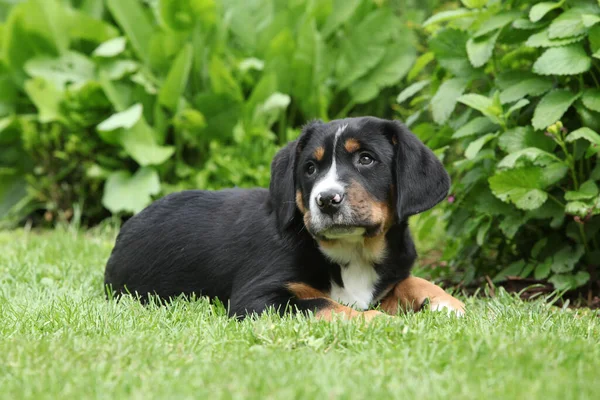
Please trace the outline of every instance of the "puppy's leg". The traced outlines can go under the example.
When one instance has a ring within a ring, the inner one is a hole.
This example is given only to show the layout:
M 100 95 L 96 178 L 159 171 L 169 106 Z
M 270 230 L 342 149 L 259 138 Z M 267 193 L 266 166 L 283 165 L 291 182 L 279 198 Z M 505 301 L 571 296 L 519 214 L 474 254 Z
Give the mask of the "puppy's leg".
M 310 286 L 303 283 L 291 283 L 287 285 L 288 291 L 295 297 L 290 300 L 290 305 L 295 306 L 300 312 L 309 311 L 315 311 L 315 318 L 330 321 L 337 316 L 347 319 L 352 319 L 361 318 L 369 321 L 378 316 L 384 314 L 375 310 L 363 311 L 357 311 L 351 308 L 338 303 L 329 298 L 326 294 Z
M 381 309 L 390 314 L 396 314 L 399 308 L 405 311 L 411 309 L 418 312 L 422 307 L 427 299 L 429 299 L 431 310 L 441 310 L 445 309 L 449 312 L 453 312 L 460 316 L 464 314 L 464 304 L 460 301 L 447 293 L 443 289 L 436 285 L 423 279 L 416 277 L 409 277 L 394 286 L 390 292 L 381 302 Z

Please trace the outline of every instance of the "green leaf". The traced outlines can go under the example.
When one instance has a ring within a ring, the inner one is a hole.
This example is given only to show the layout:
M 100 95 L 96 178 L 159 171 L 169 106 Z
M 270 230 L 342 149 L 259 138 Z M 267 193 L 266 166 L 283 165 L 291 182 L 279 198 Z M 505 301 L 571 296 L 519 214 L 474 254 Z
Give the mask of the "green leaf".
M 410 98 L 420 91 L 430 83 L 429 79 L 424 81 L 420 81 L 412 84 L 403 90 L 398 96 L 396 100 L 399 104 Z
M 542 190 L 542 170 L 538 167 L 524 167 L 501 171 L 489 178 L 490 188 L 495 196 L 505 202 L 511 202 L 515 204 L 517 208 L 525 210 L 531 210 L 540 207 L 547 200 L 548 194 Z
M 565 209 L 565 213 L 569 215 L 575 215 L 581 217 L 587 216 L 590 211 L 595 214 L 593 211 L 595 207 L 594 204 L 592 204 L 580 201 L 571 201 L 566 204 Z M 566 192 L 569 193 L 574 193 L 572 192 Z
M 102 204 L 112 213 L 126 212 L 127 213 L 138 213 L 151 203 L 153 195 L 157 195 L 160 191 L 160 182 L 158 174 L 153 168 L 145 167 L 138 170 L 133 176 L 127 171 L 117 171 L 112 173 L 108 178 L 105 184 L 102 200 Z
M 533 247 L 531 251 L 531 257 L 534 258 L 538 258 L 538 257 L 540 253 L 547 244 L 548 240 L 548 237 L 544 237 L 539 240 L 536 243 Z
M 125 50 L 126 46 L 126 39 L 123 37 L 118 37 L 107 41 L 101 44 L 94 50 L 93 55 L 99 57 L 108 57 L 106 58 L 114 57 L 120 54 Z
M 546 279 L 549 275 L 551 270 L 552 262 L 552 260 L 549 256 L 549 258 L 544 261 L 544 262 L 537 265 L 534 274 L 534 278 L 538 280 Z
M 520 276 L 521 272 L 525 266 L 525 260 L 520 260 L 511 264 L 507 267 L 499 272 L 493 279 L 494 282 L 505 280 L 508 276 Z
M 589 180 L 584 182 L 577 191 L 567 191 L 565 194 L 565 199 L 569 201 L 576 200 L 584 200 L 593 198 L 597 196 L 599 192 L 598 186 L 596 184 L 593 180 Z
M 512 25 L 515 29 L 526 30 L 533 30 L 538 29 L 544 26 L 546 22 L 539 22 L 541 21 L 536 22 L 532 22 L 528 19 L 522 18 L 518 18 L 520 19 L 515 20 Z
M 521 99 L 511 106 L 507 111 L 505 115 L 506 119 L 507 118 L 513 113 L 530 104 L 530 101 L 526 99 Z
M 413 66 L 409 72 L 407 76 L 407 81 L 411 81 L 418 76 L 418 75 L 429 63 L 435 59 L 435 54 L 432 52 L 427 52 L 418 57 Z
M 335 0 L 332 8 L 336 11 L 331 13 L 330 13 L 321 30 L 323 37 L 327 38 L 339 27 L 350 19 L 354 14 L 361 3 L 361 0 Z
M 478 38 L 491 32 L 502 28 L 509 24 L 519 17 L 522 14 L 519 12 L 502 12 L 494 15 L 488 19 L 482 22 L 480 28 L 472 35 L 477 38 Z
M 63 89 L 68 83 L 79 84 L 83 84 L 95 78 L 95 64 L 85 56 L 79 53 L 73 52 L 67 52 L 56 58 L 44 56 L 33 58 L 25 64 L 25 70 L 30 76 L 42 78 L 55 85 L 56 88 Z
M 549 28 L 548 35 L 550 39 L 557 39 L 582 35 L 586 33 L 587 29 L 583 22 L 582 15 L 582 11 L 579 9 L 573 8 L 575 9 L 570 9 L 563 13 L 555 19 L 554 19 Z
M 555 289 L 560 291 L 576 289 L 578 287 L 582 286 L 588 282 L 590 278 L 589 273 L 584 271 L 579 271 L 574 275 L 569 273 L 565 274 L 556 274 L 551 277 L 548 281 L 554 285 Z
M 531 47 L 537 48 L 542 47 L 554 47 L 563 46 L 581 41 L 585 38 L 585 35 L 575 36 L 566 38 L 558 39 L 550 39 L 549 34 L 549 30 L 545 29 L 530 36 L 525 43 L 526 46 Z
M 172 111 L 176 111 L 181 97 L 187 85 L 188 79 L 192 65 L 193 57 L 193 48 L 191 44 L 186 44 L 182 49 L 173 63 L 171 68 L 158 94 L 159 103 Z
M 456 105 L 458 99 L 463 93 L 470 81 L 468 78 L 454 78 L 446 81 L 441 85 L 431 101 L 431 108 L 434 121 L 439 124 L 443 124 L 448 120 Z
M 591 66 L 591 59 L 587 54 L 581 43 L 567 46 L 547 49 L 534 63 L 533 70 L 537 75 L 575 75 L 580 74 L 589 70 Z
M 488 218 L 487 221 L 482 224 L 479 228 L 477 232 L 476 238 L 476 242 L 479 246 L 483 246 L 484 243 L 488 232 L 491 227 L 493 221 L 492 218 Z
M 471 78 L 475 70 L 470 63 L 466 49 L 466 44 L 469 38 L 468 32 L 456 29 L 442 29 L 433 37 L 429 41 L 429 48 L 435 55 L 436 59 L 441 66 L 451 72 L 456 76 L 467 77 Z
M 486 133 L 497 129 L 499 126 L 493 123 L 486 117 L 476 117 L 463 126 L 452 135 L 452 138 L 456 139 L 482 133 Z
M 531 9 L 529 13 L 529 17 L 532 22 L 535 22 L 540 20 L 549 12 L 557 8 L 561 7 L 564 2 L 564 0 L 557 2 L 542 2 L 534 5 Z
M 513 85 L 504 90 L 500 94 L 500 101 L 504 104 L 519 100 L 526 96 L 538 96 L 550 90 L 553 86 L 553 82 L 548 79 L 537 77 L 524 80 Z
M 100 44 L 120 35 L 117 28 L 109 23 L 101 20 L 102 15 L 95 17 L 83 10 L 79 9 L 65 9 L 68 19 L 68 31 L 71 40 L 78 39 Z
M 600 148 L 600 135 L 594 131 L 586 127 L 582 127 L 572 132 L 567 135 L 565 140 L 568 142 L 572 142 L 579 139 L 583 139 Z
M 583 94 L 582 99 L 583 104 L 589 109 L 600 113 L 600 89 L 586 89 Z
M 120 142 L 127 153 L 141 166 L 156 165 L 160 165 L 170 158 L 174 153 L 176 149 L 172 146 L 162 146 L 157 143 L 156 134 L 143 117 L 129 130 L 123 130 L 120 136 Z
M 97 129 L 99 131 L 105 131 L 103 132 L 119 129 L 119 128 L 130 129 L 139 121 L 142 115 L 143 110 L 143 106 L 139 103 L 132 106 L 126 110 L 122 112 L 116 113 L 112 115 L 107 119 L 98 124 Z
M 462 18 L 469 17 L 476 15 L 480 12 L 471 10 L 460 8 L 459 9 L 442 11 L 437 13 L 428 19 L 423 23 L 423 27 L 429 26 L 437 23 L 450 21 Z
M 134 51 L 140 59 L 147 63 L 149 60 L 149 44 L 154 30 L 147 15 L 144 10 L 141 3 L 136 1 L 130 2 L 125 2 L 121 0 L 106 0 L 107 7 L 114 18 L 126 34 L 129 41 Z
M 485 144 L 497 137 L 497 134 L 487 134 L 475 140 L 469 144 L 465 151 L 465 157 L 468 159 L 474 159 Z
M 553 140 L 547 137 L 543 134 L 535 131 L 529 126 L 525 127 L 517 127 L 509 130 L 502 134 L 499 139 L 499 147 L 507 153 L 512 153 L 531 147 L 535 147 L 551 153 L 557 144 Z
M 500 29 L 498 31 L 482 38 L 470 38 L 467 42 L 466 47 L 469 60 L 474 67 L 478 68 L 482 66 L 488 62 L 492 55 L 495 44 L 500 33 Z
M 542 171 L 540 179 L 540 185 L 543 187 L 547 187 L 559 182 L 565 177 L 568 171 L 567 165 L 560 163 L 553 163 L 545 166 Z
M 34 78 L 26 82 L 24 88 L 27 94 L 38 110 L 38 118 L 41 123 L 46 123 L 54 121 L 59 121 L 63 119 L 60 109 L 61 103 L 64 97 L 63 93 L 57 89 L 54 85 L 50 84 L 41 78 Z
M 350 87 L 349 90 L 352 97 L 357 104 L 365 103 L 372 100 L 378 96 L 383 88 L 396 84 L 408 73 L 416 58 L 416 53 L 413 46 L 407 47 L 402 44 L 390 45 L 383 59 L 378 65 Z
M 458 102 L 460 102 L 470 107 L 479 111 L 484 115 L 488 117 L 491 121 L 495 123 L 500 124 L 501 120 L 500 117 L 502 113 L 502 108 L 499 103 L 499 99 L 491 99 L 487 97 L 477 94 L 465 94 L 458 98 Z
M 27 182 L 24 176 L 19 173 L 11 172 L 4 174 L 0 168 L 0 220 L 10 212 L 17 203 L 27 196 Z
M 514 168 L 516 164 L 519 159 L 524 158 L 528 160 L 536 165 L 545 166 L 551 163 L 557 162 L 562 163 L 562 160 L 552 154 L 542 150 L 534 147 L 530 147 L 512 153 L 503 158 L 497 165 L 498 168 Z
M 576 264 L 581 258 L 585 252 L 583 245 L 578 245 L 573 248 L 569 245 L 566 245 L 556 252 L 553 257 L 552 267 L 551 268 L 553 272 L 558 273 L 564 273 L 569 272 L 573 270 Z
M 132 74 L 138 70 L 139 66 L 137 62 L 130 60 L 109 60 L 100 66 L 100 77 L 103 73 L 109 80 L 120 80 L 126 75 Z
M 564 114 L 578 97 L 580 96 L 580 93 L 575 94 L 566 89 L 559 89 L 547 93 L 541 100 L 535 109 L 532 121 L 532 124 L 535 129 L 540 130 L 544 129 L 560 120 Z
M 581 16 L 583 24 L 586 28 L 590 28 L 591 27 L 599 22 L 600 22 L 600 18 L 598 15 L 588 14 L 584 14 Z

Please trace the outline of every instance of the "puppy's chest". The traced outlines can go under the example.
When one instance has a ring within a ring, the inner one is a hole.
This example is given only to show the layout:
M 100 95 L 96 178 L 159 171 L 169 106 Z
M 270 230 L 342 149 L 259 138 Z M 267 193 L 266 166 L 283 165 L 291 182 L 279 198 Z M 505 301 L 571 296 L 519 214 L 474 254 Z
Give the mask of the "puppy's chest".
M 327 251 L 322 251 L 334 262 L 339 265 L 340 270 L 340 274 L 337 279 L 331 279 L 331 284 L 330 297 L 337 302 L 362 310 L 368 309 L 378 299 L 374 298 L 376 286 L 379 280 L 379 275 L 375 267 L 375 261 L 365 256 L 359 252 L 350 250 L 342 251 Z

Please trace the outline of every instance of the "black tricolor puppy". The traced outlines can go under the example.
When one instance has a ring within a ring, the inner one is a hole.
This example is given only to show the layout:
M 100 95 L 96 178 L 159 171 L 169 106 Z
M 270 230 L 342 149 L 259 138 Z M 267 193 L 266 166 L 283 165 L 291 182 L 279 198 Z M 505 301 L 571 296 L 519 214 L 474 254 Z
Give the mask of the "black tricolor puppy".
M 272 307 L 280 311 L 314 311 L 318 317 L 328 319 L 337 312 L 349 317 L 374 317 L 378 311 L 364 311 L 377 304 L 386 312 L 393 314 L 400 308 L 419 310 L 427 298 L 433 309 L 446 309 L 463 314 L 462 303 L 427 281 L 409 275 L 416 256 L 407 221 L 409 216 L 429 209 L 445 198 L 449 189 L 449 177 L 437 157 L 400 123 L 371 117 L 360 117 L 327 122 L 311 122 L 306 126 L 298 140 L 291 142 L 278 153 L 272 163 L 272 175 L 269 189 L 234 189 L 218 191 L 186 191 L 169 195 L 155 202 L 124 224 L 106 268 L 105 283 L 116 293 L 156 294 L 163 298 L 192 293 L 218 299 L 229 305 L 229 314 L 240 317 Z

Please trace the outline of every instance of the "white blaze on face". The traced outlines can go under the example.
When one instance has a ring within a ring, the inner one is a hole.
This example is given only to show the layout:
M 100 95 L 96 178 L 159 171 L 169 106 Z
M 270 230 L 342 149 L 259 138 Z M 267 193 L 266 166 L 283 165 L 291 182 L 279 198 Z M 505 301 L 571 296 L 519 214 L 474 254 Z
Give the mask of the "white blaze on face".
M 347 127 L 347 125 L 343 125 L 338 128 L 335 134 L 333 146 L 332 162 L 327 174 L 317 181 L 313 187 L 310 196 L 309 207 L 313 216 L 318 215 L 318 206 L 316 202 L 316 198 L 319 193 L 330 190 L 336 190 L 340 193 L 344 193 L 344 187 L 343 183 L 339 181 L 339 177 L 337 173 L 336 158 L 335 153 L 338 140 L 341 135 Z

